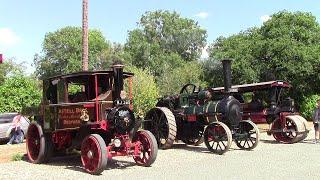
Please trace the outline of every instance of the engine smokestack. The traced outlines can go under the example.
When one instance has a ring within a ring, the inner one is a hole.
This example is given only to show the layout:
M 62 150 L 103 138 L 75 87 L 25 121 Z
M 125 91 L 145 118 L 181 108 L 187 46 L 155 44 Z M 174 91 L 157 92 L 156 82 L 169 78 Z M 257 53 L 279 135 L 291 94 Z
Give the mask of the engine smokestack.
M 231 80 L 231 60 L 229 59 L 224 59 L 223 61 L 222 59 L 223 67 L 224 83 L 224 91 L 225 93 L 229 93 L 231 88 L 232 83 Z
M 112 66 L 113 71 L 114 75 L 114 84 L 115 84 L 113 97 L 115 98 L 113 99 L 120 99 L 120 94 L 123 89 L 124 84 L 123 79 L 123 69 L 124 65 L 121 63 L 114 63 Z

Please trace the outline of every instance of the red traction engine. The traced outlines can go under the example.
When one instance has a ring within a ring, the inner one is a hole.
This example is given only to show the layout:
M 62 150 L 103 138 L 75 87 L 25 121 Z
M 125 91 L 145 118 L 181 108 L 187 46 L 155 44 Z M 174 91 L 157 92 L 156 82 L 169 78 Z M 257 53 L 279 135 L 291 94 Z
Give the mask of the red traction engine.
M 30 123 L 27 136 L 27 154 L 31 163 L 45 163 L 52 157 L 60 153 L 76 149 L 81 151 L 81 160 L 85 171 L 91 174 L 99 174 L 105 169 L 108 159 L 117 156 L 132 156 L 134 160 L 138 165 L 145 166 L 149 166 L 155 161 L 158 149 L 155 137 L 148 130 L 137 130 L 140 126 L 141 122 L 135 119 L 132 109 L 132 73 L 123 72 L 123 65 L 119 64 L 114 64 L 111 71 L 93 71 L 81 72 L 52 77 L 44 81 L 43 88 L 43 99 L 40 111 L 40 115 L 36 116 L 37 122 Z M 128 87 L 129 95 L 124 91 L 124 83 L 128 83 Z

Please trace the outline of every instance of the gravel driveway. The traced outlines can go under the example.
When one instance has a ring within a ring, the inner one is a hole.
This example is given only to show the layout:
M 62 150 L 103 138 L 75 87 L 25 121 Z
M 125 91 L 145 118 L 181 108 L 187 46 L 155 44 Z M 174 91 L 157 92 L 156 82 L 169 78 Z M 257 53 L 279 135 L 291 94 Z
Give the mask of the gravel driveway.
M 279 144 L 274 141 L 272 137 L 266 135 L 266 133 L 261 133 L 261 140 L 259 145 L 253 151 L 247 151 L 239 150 L 234 144 L 231 149 L 223 155 L 212 154 L 208 152 L 204 144 L 198 147 L 188 146 L 177 142 L 172 149 L 164 150 L 159 150 L 157 159 L 151 167 L 144 167 L 136 166 L 132 158 L 121 157 L 108 161 L 108 165 L 102 175 L 94 176 L 88 174 L 84 172 L 81 166 L 81 161 L 79 156 L 54 158 L 49 164 L 36 165 L 23 161 L 13 162 L 0 164 L 0 179 L 16 179 L 18 175 L 20 179 L 93 179 L 159 179 L 209 179 L 213 180 L 220 179 L 319 179 L 320 165 L 320 144 L 313 144 L 312 141 L 314 131 L 310 131 L 308 138 L 305 141 L 294 144 Z

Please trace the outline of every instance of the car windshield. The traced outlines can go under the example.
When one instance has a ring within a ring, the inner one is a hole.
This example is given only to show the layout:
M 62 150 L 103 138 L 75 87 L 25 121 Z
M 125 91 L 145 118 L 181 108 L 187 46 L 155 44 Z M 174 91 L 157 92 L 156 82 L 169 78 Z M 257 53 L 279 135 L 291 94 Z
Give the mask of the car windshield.
M 5 123 L 7 123 L 12 122 L 13 118 L 18 114 L 0 114 L 0 124 Z

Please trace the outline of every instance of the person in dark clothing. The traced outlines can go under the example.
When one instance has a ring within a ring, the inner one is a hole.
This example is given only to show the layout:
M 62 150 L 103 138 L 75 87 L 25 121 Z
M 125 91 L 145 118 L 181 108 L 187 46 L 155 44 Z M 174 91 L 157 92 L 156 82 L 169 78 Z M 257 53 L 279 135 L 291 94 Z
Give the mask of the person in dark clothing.
M 320 126 L 319 122 L 320 124 L 320 99 L 318 99 L 317 104 L 317 106 L 314 111 L 313 116 L 313 120 L 315 132 L 315 143 L 318 143 L 320 138 L 320 129 L 319 124 Z
M 6 144 L 11 145 L 13 143 L 21 143 L 21 136 L 23 136 L 21 129 L 21 120 L 22 116 L 20 114 L 16 116 L 15 116 L 13 120 L 13 133 L 8 143 Z

